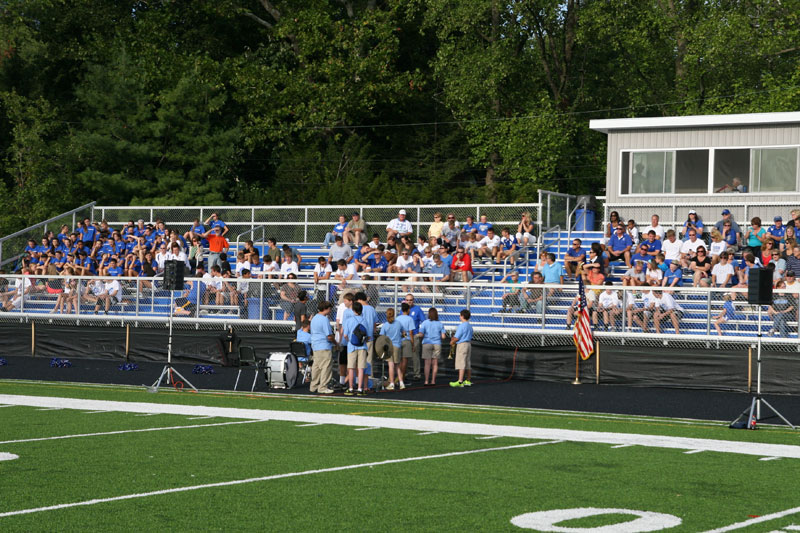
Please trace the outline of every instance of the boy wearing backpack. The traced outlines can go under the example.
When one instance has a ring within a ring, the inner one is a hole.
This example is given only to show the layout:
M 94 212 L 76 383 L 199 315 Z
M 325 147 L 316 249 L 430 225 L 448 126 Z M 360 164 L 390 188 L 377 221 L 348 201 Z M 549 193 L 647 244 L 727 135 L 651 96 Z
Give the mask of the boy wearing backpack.
M 343 326 L 343 339 L 347 339 L 347 380 L 348 388 L 344 394 L 350 396 L 356 394 L 353 385 L 355 370 L 358 369 L 358 388 L 357 393 L 360 397 L 366 394 L 367 384 L 365 380 L 365 371 L 367 364 L 367 340 L 368 336 L 365 321 L 362 315 L 363 308 L 359 302 L 353 302 L 352 307 L 352 315 L 345 319 Z

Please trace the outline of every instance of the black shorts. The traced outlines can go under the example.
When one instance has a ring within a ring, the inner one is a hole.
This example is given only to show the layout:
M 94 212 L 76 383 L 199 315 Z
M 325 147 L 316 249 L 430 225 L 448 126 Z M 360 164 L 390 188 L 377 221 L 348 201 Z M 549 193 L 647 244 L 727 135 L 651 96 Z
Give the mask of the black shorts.
M 339 348 L 338 363 L 341 365 L 347 365 L 347 347 L 345 346 L 340 346 Z

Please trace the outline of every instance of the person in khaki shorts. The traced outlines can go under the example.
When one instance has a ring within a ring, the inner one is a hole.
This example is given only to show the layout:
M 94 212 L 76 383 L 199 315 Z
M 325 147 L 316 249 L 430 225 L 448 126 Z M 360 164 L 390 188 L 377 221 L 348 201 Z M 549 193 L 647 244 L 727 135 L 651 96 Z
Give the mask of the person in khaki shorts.
M 463 309 L 460 313 L 460 318 L 461 322 L 455 332 L 451 339 L 451 345 L 456 345 L 456 350 L 455 367 L 459 374 L 458 381 L 450 382 L 450 387 L 458 387 L 471 386 L 471 341 L 473 337 L 473 329 L 469 321 L 471 314 L 469 310 Z
M 392 352 L 391 357 L 388 362 L 389 364 L 389 383 L 385 388 L 388 390 L 395 390 L 395 369 L 398 369 L 399 385 L 399 389 L 405 389 L 402 373 L 399 372 L 399 365 L 401 361 L 401 350 L 403 335 L 408 333 L 402 322 L 395 320 L 395 309 L 387 309 L 386 314 L 387 321 L 381 325 L 380 334 L 386 336 L 391 340 L 392 346 Z
M 321 394 L 330 394 L 334 391 L 327 387 L 332 377 L 332 353 L 333 343 L 335 339 L 329 318 L 333 305 L 327 301 L 323 301 L 318 306 L 318 313 L 312 318 L 310 330 L 314 364 L 312 368 L 312 377 L 309 391 Z
M 422 337 L 422 358 L 424 361 L 424 386 L 434 386 L 438 370 L 438 360 L 441 354 L 441 341 L 445 338 L 444 327 L 438 319 L 438 309 L 431 307 L 428 312 L 428 319 L 422 322 L 419 330 Z
M 399 377 L 402 381 L 405 376 L 409 361 L 413 356 L 415 352 L 415 340 L 413 332 L 416 328 L 414 320 L 410 315 L 410 304 L 404 301 L 401 305 L 401 315 L 397 317 L 397 321 L 401 323 L 404 329 L 401 352 L 402 358 L 399 373 Z
M 363 310 L 362 305 L 358 302 L 352 303 L 352 315 L 345 319 L 343 326 L 343 341 L 347 341 L 347 376 L 348 388 L 344 394 L 350 396 L 355 395 L 354 386 L 355 371 L 358 370 L 358 387 L 357 394 L 361 396 L 366 394 L 367 384 L 365 380 L 365 372 L 367 364 L 367 339 L 366 334 L 360 346 L 353 344 L 353 333 L 358 325 L 364 326 L 366 333 L 366 326 L 364 318 L 361 315 Z

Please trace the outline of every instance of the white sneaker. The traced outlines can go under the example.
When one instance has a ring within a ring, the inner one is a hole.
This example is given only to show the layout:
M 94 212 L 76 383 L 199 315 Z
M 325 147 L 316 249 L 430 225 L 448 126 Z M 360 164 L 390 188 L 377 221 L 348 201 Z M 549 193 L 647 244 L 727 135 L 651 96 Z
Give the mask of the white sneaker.
M 317 393 L 322 394 L 333 394 L 334 391 L 326 387 L 318 390 Z
M 399 386 L 400 390 L 404 390 L 406 387 L 404 383 L 404 382 L 401 381 Z
M 395 390 L 395 388 L 394 383 L 389 383 L 385 388 L 385 390 Z

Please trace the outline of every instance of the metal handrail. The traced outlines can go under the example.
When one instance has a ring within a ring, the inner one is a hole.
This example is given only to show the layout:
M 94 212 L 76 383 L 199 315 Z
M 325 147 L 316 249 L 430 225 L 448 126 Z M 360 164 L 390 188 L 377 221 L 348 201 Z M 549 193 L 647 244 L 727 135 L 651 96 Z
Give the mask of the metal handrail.
M 580 200 L 582 201 L 577 203 L 574 209 L 568 214 L 567 223 L 568 230 L 567 239 L 567 243 L 571 242 L 571 234 L 574 226 L 571 222 L 573 216 L 582 205 L 585 212 L 588 209 L 585 197 Z M 574 224 L 577 225 L 577 218 Z
M 248 234 L 254 235 L 257 230 L 262 230 L 262 237 L 261 241 L 255 241 L 253 238 L 254 245 L 259 242 L 263 245 L 266 241 L 265 235 L 266 235 L 267 226 L 263 224 L 256 227 L 251 228 L 251 229 L 241 233 L 237 236 L 236 243 L 236 249 L 237 251 L 241 249 L 241 241 L 246 240 L 242 237 Z
M 18 259 L 23 254 L 19 254 L 9 259 L 3 260 L 3 243 L 11 239 L 18 237 L 42 227 L 45 234 L 47 231 L 47 225 L 68 216 L 72 215 L 72 229 L 76 226 L 75 214 L 80 211 L 88 209 L 92 209 L 92 214 L 89 218 L 93 218 L 94 208 L 97 202 L 92 202 L 48 219 L 6 236 L 0 238 L 0 267 Z

